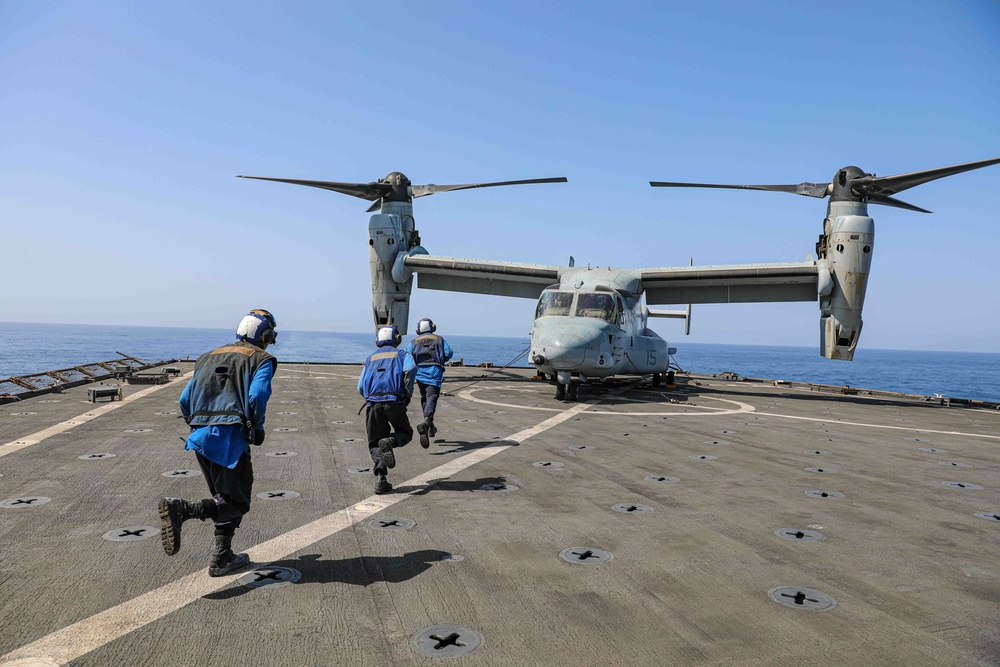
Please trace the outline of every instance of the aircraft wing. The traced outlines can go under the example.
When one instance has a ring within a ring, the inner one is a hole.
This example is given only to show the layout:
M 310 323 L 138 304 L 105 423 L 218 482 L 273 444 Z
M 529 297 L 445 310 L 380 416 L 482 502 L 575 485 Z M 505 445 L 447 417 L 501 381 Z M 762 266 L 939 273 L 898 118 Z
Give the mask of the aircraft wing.
M 418 254 L 405 257 L 404 264 L 406 269 L 417 274 L 417 284 L 418 288 L 537 299 L 545 288 L 559 281 L 559 276 L 567 267 L 488 260 L 483 260 Z
M 814 260 L 796 263 L 666 267 L 666 268 L 637 269 L 645 291 L 647 304 L 686 304 L 817 301 L 818 265 Z

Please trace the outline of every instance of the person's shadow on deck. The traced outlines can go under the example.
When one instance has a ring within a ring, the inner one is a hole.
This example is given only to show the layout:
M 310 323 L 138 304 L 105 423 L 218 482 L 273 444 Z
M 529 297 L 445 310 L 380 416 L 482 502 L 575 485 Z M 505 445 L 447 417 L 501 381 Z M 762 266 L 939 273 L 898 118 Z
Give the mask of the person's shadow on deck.
M 323 560 L 319 554 L 307 554 L 295 559 L 286 559 L 262 565 L 252 564 L 243 570 L 243 575 L 258 569 L 281 567 L 296 569 L 301 573 L 301 577 L 294 585 L 340 583 L 363 586 L 379 582 L 397 583 L 413 579 L 450 554 L 435 550 L 421 550 L 402 555 L 389 557 L 377 556 L 358 557 L 341 560 Z M 252 588 L 238 585 L 205 595 L 203 599 L 216 600 L 227 600 L 252 592 Z

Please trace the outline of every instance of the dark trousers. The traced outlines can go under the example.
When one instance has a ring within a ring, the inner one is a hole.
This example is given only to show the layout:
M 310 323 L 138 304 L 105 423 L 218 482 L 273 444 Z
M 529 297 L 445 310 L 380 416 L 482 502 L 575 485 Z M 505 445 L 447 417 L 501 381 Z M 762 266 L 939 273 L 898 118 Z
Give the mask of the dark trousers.
M 376 475 L 387 475 L 387 468 L 383 459 L 382 453 L 378 446 L 378 441 L 384 437 L 394 436 L 396 440 L 396 447 L 403 447 L 412 440 L 413 432 L 406 413 L 406 406 L 399 402 L 389 402 L 385 403 L 373 403 L 368 405 L 366 413 L 366 425 L 368 444 L 372 460 L 375 464 L 372 472 Z
M 250 453 L 246 452 L 241 456 L 235 468 L 230 469 L 215 463 L 197 454 L 198 462 L 205 477 L 214 502 L 204 503 L 215 526 L 215 535 L 233 535 L 236 529 L 240 526 L 243 516 L 249 511 L 253 484 L 253 471 Z
M 421 406 L 425 420 L 433 419 L 441 389 L 441 387 L 430 384 L 426 384 L 418 381 L 417 383 L 420 393 Z

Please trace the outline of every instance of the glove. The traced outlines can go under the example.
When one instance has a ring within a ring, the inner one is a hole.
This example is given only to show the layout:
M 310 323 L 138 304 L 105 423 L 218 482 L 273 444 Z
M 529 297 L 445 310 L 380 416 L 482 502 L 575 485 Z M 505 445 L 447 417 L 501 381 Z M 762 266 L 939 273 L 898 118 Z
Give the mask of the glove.
M 256 446 L 260 446 L 264 442 L 265 438 L 265 432 L 262 428 L 258 430 L 255 430 L 254 435 L 253 443 L 252 444 Z

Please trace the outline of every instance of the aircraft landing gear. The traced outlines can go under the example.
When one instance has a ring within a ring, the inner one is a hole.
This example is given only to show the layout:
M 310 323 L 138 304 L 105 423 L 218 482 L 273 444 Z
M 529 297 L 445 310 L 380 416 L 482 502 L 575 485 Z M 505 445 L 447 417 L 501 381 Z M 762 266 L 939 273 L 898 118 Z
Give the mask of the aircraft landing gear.
M 563 401 L 563 400 L 574 401 L 578 400 L 579 383 L 575 382 L 571 382 L 568 384 L 557 383 L 556 388 L 556 392 L 555 399 Z
M 663 378 L 663 373 L 654 373 L 652 377 L 652 387 L 658 387 L 662 384 Z

